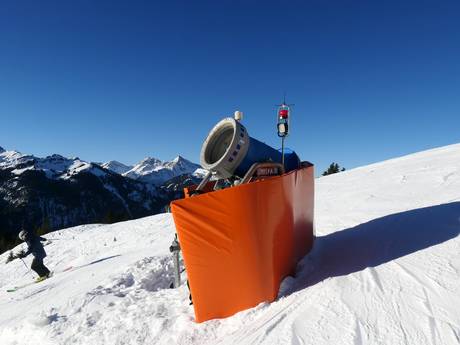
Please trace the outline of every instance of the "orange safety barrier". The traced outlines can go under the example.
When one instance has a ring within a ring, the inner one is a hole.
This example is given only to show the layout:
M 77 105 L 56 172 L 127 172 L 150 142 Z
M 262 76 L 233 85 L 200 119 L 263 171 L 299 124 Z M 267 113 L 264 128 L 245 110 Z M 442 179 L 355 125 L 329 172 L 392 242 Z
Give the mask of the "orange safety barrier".
M 298 261 L 309 252 L 313 244 L 314 184 L 313 166 L 307 166 L 279 176 L 271 177 L 235 187 L 210 192 L 172 202 L 171 207 L 187 272 L 197 322 L 230 316 L 237 312 L 253 307 L 264 301 L 272 301 L 276 299 L 282 279 L 294 273 Z

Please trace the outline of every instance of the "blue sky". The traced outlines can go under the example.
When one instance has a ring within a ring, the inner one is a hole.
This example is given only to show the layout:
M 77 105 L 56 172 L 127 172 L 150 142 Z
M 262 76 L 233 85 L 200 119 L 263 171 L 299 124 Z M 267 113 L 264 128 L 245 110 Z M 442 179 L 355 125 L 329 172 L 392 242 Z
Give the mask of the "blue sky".
M 460 142 L 460 2 L 456 1 L 218 1 L 12 1 L 0 5 L 0 146 L 42 156 L 54 153 L 95 161 L 117 160 L 131 164 L 148 155 L 168 160 L 180 154 L 198 163 L 202 140 L 217 121 L 239 109 L 245 113 L 245 123 L 251 136 L 274 146 L 279 146 L 275 125 L 276 106 L 287 92 L 287 101 L 295 103 L 292 115 L 292 130 L 287 145 L 297 151 L 302 159 L 315 162 L 319 173 L 332 161 L 350 168 L 433 147 Z

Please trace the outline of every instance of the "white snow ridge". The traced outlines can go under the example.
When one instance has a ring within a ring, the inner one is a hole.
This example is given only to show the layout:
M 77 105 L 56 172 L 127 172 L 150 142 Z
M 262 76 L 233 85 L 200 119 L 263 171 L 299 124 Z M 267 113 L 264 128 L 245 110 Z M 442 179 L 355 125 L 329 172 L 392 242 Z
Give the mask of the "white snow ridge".
M 147 157 L 123 174 L 125 176 L 148 183 L 159 184 L 163 183 L 170 179 L 183 174 L 194 174 L 195 176 L 199 176 L 203 174 L 202 170 L 199 165 L 195 164 L 180 156 L 179 156 L 171 161 L 162 162 L 161 160 L 151 157 Z
M 55 240 L 45 247 L 48 254 L 45 262 L 56 274 L 40 284 L 32 284 L 13 293 L 5 290 L 30 282 L 33 278 L 19 259 L 3 266 L 0 275 L 0 341 L 1 345 L 74 344 L 323 344 L 442 344 L 460 344 L 460 144 L 427 151 L 316 179 L 316 240 L 313 251 L 299 263 L 296 276 L 284 279 L 277 301 L 270 304 L 266 303 L 228 318 L 196 324 L 186 285 L 178 289 L 168 289 L 172 278 L 172 264 L 168 248 L 175 233 L 171 215 L 166 214 L 110 225 L 86 225 L 63 230 L 45 235 Z M 6 262 L 6 253 L 0 256 L 0 262 Z
M 128 166 L 124 164 L 114 160 L 113 160 L 100 165 L 104 168 L 114 172 L 118 174 L 123 174 L 127 172 L 133 168 L 132 166 Z

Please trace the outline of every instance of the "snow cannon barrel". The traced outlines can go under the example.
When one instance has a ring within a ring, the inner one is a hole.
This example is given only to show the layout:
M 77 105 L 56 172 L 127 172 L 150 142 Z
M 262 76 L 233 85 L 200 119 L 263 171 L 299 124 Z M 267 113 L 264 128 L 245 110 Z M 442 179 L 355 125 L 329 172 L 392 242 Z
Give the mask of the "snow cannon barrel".
M 245 127 L 238 121 L 232 118 L 225 118 L 215 125 L 208 135 L 202 146 L 200 157 L 200 162 L 202 167 L 217 174 L 221 178 L 227 178 L 235 175 L 242 178 L 254 163 L 267 162 L 271 162 L 282 163 L 282 153 L 266 144 L 250 137 Z M 285 170 L 290 171 L 299 168 L 301 162 L 294 151 L 290 151 L 290 159 L 285 160 Z

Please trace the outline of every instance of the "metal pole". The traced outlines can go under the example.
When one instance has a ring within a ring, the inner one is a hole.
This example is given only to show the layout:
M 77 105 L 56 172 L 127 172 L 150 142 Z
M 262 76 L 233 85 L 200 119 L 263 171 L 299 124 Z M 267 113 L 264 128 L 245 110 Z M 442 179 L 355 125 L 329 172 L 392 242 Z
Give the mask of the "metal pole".
M 282 164 L 284 168 L 284 142 L 285 138 L 283 135 L 282 140 Z
M 175 251 L 174 254 L 173 258 L 174 260 L 174 265 L 175 273 L 174 271 L 175 288 L 177 288 L 179 287 L 181 283 L 180 274 L 180 266 L 179 251 Z
M 20 259 L 30 274 L 32 274 L 32 277 L 33 275 L 30 268 L 28 267 L 22 258 L 20 258 Z
M 209 181 L 210 180 L 212 176 L 212 172 L 210 170 L 200 183 L 195 190 L 197 191 L 201 191 Z
M 173 256 L 173 262 L 174 266 L 173 270 L 174 274 L 174 288 L 178 288 L 179 287 L 181 282 L 180 279 L 180 245 L 178 241 L 177 234 L 176 234 L 174 239 L 169 249 Z

